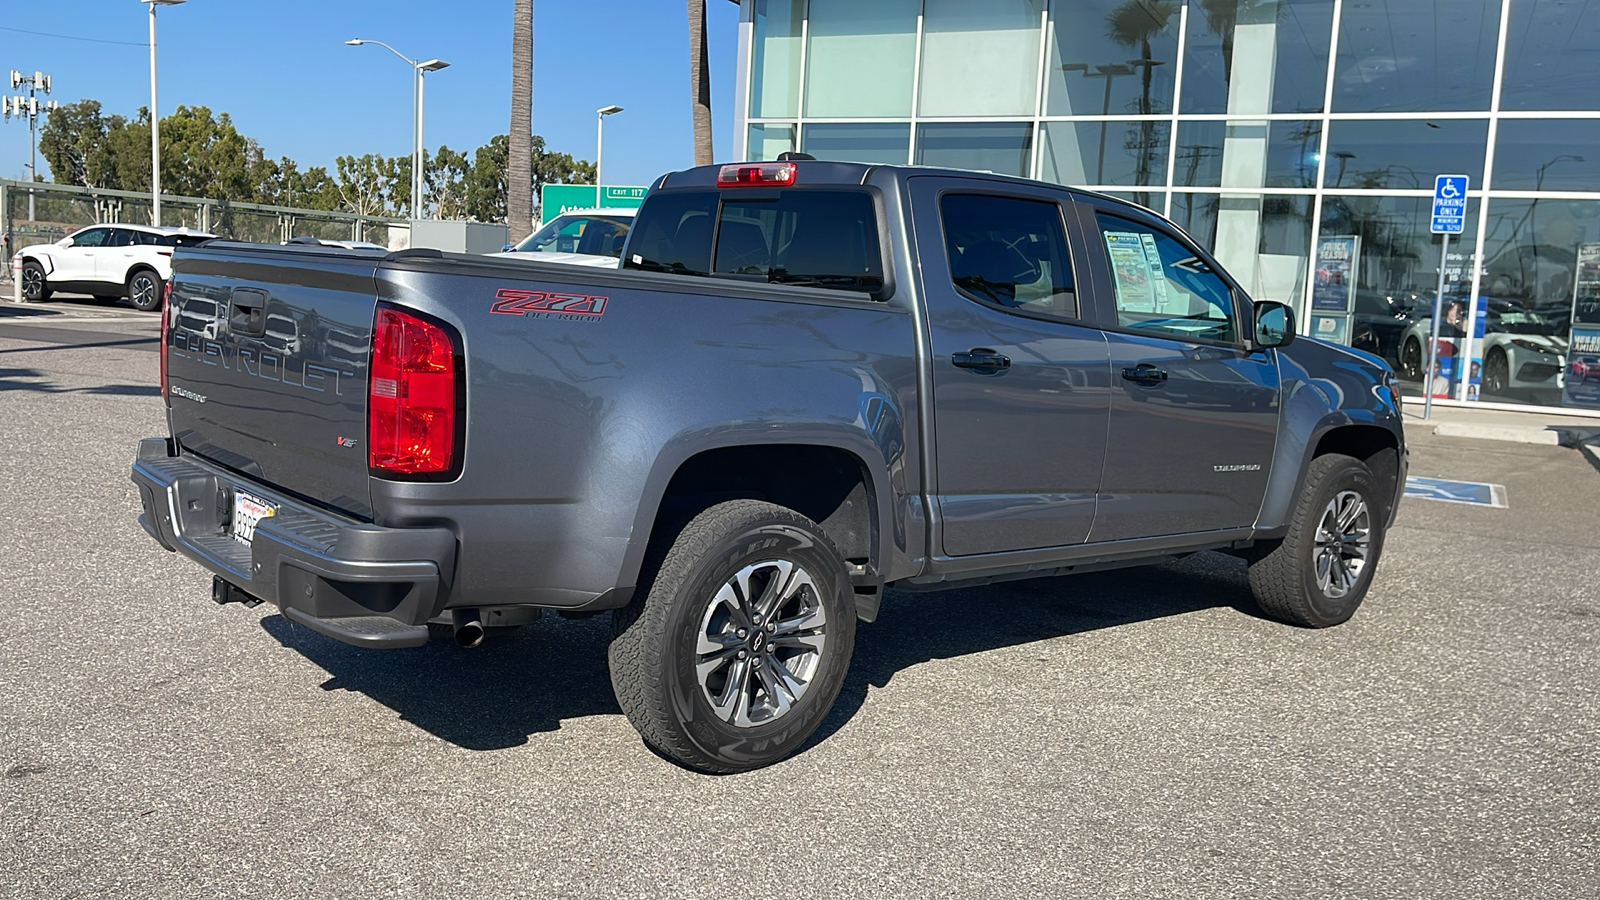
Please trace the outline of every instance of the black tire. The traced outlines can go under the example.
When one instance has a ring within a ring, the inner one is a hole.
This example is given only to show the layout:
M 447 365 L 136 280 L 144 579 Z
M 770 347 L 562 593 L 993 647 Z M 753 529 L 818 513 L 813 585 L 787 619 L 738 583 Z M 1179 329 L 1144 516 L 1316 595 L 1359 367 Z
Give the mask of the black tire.
M 164 288 L 163 281 L 155 271 L 148 269 L 138 269 L 129 274 L 126 289 L 126 295 L 131 305 L 142 311 L 154 311 L 161 307 Z
M 1314 458 L 1292 513 L 1287 535 L 1275 546 L 1259 554 L 1249 565 L 1248 578 L 1255 599 L 1265 614 L 1288 623 L 1313 629 L 1341 624 L 1351 618 L 1363 600 L 1381 554 L 1390 498 L 1383 496 L 1370 469 L 1357 459 L 1335 453 Z M 1360 534 L 1364 525 L 1365 543 L 1335 539 L 1321 532 L 1325 519 L 1335 513 L 1335 505 L 1352 494 L 1364 504 L 1364 515 L 1340 530 L 1342 535 Z M 1320 564 L 1337 560 L 1326 579 L 1321 576 Z M 1357 547 L 1365 548 L 1360 566 L 1352 573 Z
M 48 300 L 51 294 L 42 265 L 32 260 L 26 260 L 24 264 L 22 274 L 22 295 L 24 302 L 42 302 Z
M 1407 380 L 1412 381 L 1422 380 L 1424 363 L 1422 349 L 1419 343 L 1414 340 L 1407 340 L 1404 344 L 1399 358 L 1400 368 L 1400 375 Z
M 1481 378 L 1481 387 L 1484 393 L 1502 394 L 1509 388 L 1510 373 L 1509 363 L 1506 353 L 1498 347 L 1490 351 L 1484 362 Z
M 681 531 L 652 549 L 638 598 L 614 615 L 609 660 L 612 683 L 619 705 L 649 746 L 688 767 L 710 773 L 733 773 L 770 765 L 792 754 L 819 726 L 840 692 L 853 649 L 856 618 L 845 560 L 817 524 L 790 509 L 759 501 L 739 500 L 714 505 L 693 518 Z M 765 624 L 759 619 L 759 602 L 777 597 L 777 607 Z M 809 576 L 809 586 L 791 587 L 800 580 L 782 568 L 786 564 Z M 779 688 L 778 662 L 799 696 Z M 727 700 L 720 711 L 710 696 L 713 690 Z M 752 598 L 739 597 L 740 575 Z M 766 589 L 782 580 L 780 590 L 769 595 Z M 702 653 L 701 640 L 717 647 Z M 697 662 L 708 668 L 697 674 Z

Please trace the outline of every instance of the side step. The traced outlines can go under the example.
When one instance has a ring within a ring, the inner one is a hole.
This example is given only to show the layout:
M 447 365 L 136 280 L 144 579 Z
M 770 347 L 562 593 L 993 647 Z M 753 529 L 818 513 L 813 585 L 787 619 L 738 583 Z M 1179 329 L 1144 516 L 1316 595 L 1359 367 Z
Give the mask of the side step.
M 280 610 L 284 617 L 317 632 L 354 646 L 372 649 L 396 649 L 422 646 L 428 642 L 429 631 L 426 625 L 409 625 L 384 616 L 367 616 L 320 619 L 292 607 L 286 607 Z

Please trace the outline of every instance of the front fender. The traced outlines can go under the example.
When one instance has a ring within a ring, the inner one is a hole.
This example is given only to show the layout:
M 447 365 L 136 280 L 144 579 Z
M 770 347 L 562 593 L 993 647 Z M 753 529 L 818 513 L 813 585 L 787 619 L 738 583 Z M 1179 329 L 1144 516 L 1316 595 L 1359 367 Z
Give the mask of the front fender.
M 1389 369 L 1374 357 L 1312 340 L 1295 341 L 1293 354 L 1281 354 L 1282 396 L 1279 435 L 1266 494 L 1255 527 L 1262 536 L 1278 536 L 1287 528 L 1289 517 L 1319 445 L 1337 429 L 1361 426 L 1381 429 L 1391 435 L 1399 452 L 1399 475 L 1403 479 L 1405 454 L 1402 416 L 1397 398 L 1384 381 Z
M 54 261 L 51 255 L 46 252 L 41 252 L 28 247 L 18 251 L 17 255 L 26 260 L 31 260 L 39 263 L 47 277 L 54 273 Z

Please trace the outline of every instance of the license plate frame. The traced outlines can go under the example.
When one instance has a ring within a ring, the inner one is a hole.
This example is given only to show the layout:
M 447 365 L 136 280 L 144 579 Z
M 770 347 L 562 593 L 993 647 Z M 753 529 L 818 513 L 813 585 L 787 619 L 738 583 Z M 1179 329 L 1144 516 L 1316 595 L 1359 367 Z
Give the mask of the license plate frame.
M 252 544 L 255 531 L 261 521 L 274 516 L 277 510 L 275 506 L 267 501 L 241 490 L 234 489 L 230 526 L 230 533 L 234 540 L 248 546 Z

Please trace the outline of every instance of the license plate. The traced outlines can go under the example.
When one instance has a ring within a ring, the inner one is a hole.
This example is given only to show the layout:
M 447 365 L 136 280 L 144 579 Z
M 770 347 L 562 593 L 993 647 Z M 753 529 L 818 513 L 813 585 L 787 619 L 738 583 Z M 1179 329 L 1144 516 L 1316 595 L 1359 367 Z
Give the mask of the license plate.
M 234 497 L 231 531 L 233 538 L 247 545 L 252 542 L 256 527 L 262 519 L 272 517 L 275 513 L 275 508 L 267 502 L 237 490 Z

